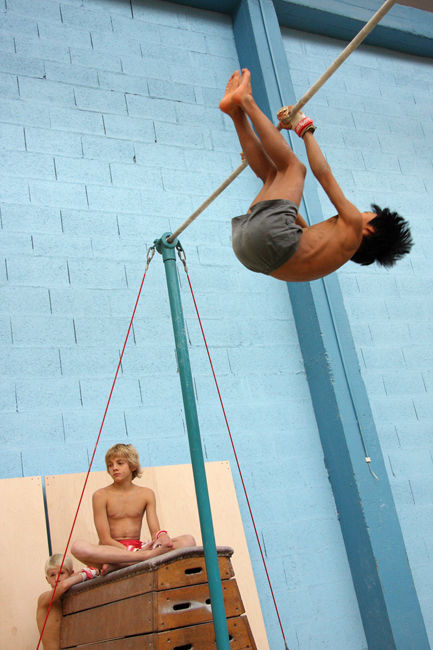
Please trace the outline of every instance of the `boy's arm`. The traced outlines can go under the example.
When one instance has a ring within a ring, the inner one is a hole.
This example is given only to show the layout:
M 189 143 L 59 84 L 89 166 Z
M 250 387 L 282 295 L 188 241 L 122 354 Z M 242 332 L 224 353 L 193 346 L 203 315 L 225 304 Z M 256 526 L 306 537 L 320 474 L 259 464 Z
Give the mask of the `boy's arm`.
M 71 575 L 71 576 L 60 582 L 58 582 L 53 599 L 53 603 L 54 602 L 61 598 L 68 589 L 75 584 L 78 584 L 82 582 L 82 576 L 81 572 L 79 572 Z M 41 594 L 38 599 L 38 608 L 48 607 L 51 601 L 52 595 L 53 594 L 52 589 Z
M 107 498 L 102 490 L 98 490 L 93 494 L 92 501 L 94 520 L 95 526 L 99 539 L 100 544 L 103 545 L 115 546 L 124 550 L 126 547 L 116 540 L 112 538 L 107 513 Z
M 308 224 L 300 214 L 299 212 L 297 215 L 297 217 L 295 223 L 303 228 L 308 228 L 309 226 Z
M 156 502 L 155 493 L 150 488 L 146 500 L 146 518 L 147 524 L 152 538 L 153 540 L 155 536 L 160 529 L 159 522 L 156 511 Z
M 353 225 L 361 224 L 361 216 L 359 212 L 351 202 L 347 199 L 333 175 L 331 169 L 322 152 L 312 132 L 308 130 L 303 137 L 310 166 L 316 178 L 337 210 L 338 217 L 347 223 Z
M 156 500 L 154 492 L 150 489 L 147 503 L 146 508 L 146 518 L 152 540 L 156 541 L 155 537 L 159 532 L 158 538 L 158 542 L 165 546 L 172 546 L 171 539 L 168 534 L 164 531 L 160 534 L 160 527 L 158 517 L 156 511 Z

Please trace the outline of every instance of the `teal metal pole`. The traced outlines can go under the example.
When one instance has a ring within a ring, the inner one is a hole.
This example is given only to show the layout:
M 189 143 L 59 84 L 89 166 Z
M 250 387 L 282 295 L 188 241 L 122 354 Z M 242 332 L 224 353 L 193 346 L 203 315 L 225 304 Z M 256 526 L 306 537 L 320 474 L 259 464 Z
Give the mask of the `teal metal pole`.
M 179 241 L 175 239 L 171 244 L 167 240 L 171 233 L 166 233 L 159 239 L 154 242 L 157 250 L 163 257 L 167 283 L 176 350 L 188 435 L 203 544 L 210 594 L 211 603 L 217 650 L 229 650 L 230 646 L 215 539 L 200 434 L 185 328 L 180 292 L 176 268 L 176 247 Z

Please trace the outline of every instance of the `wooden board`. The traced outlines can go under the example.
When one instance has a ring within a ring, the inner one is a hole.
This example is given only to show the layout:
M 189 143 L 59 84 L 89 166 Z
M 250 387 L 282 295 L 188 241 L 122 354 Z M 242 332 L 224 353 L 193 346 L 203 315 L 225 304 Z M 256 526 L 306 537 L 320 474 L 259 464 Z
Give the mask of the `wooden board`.
M 63 614 L 68 615 L 75 612 L 154 591 L 192 585 L 207 582 L 207 577 L 204 556 L 196 558 L 185 558 L 169 564 L 163 565 L 153 572 L 149 572 L 133 574 L 134 567 L 130 567 L 125 571 L 131 571 L 130 575 L 124 571 L 118 579 L 117 572 L 106 577 L 80 585 L 79 589 L 73 589 L 63 601 Z M 229 557 L 218 557 L 222 580 L 233 577 L 233 571 Z M 193 573 L 184 574 L 191 568 L 200 570 Z
M 230 467 L 227 461 L 206 463 L 206 470 L 217 545 L 231 546 L 234 550 L 232 561 L 241 595 L 257 646 L 261 650 L 268 650 L 269 648 L 247 545 Z M 187 533 L 194 535 L 198 544 L 202 544 L 191 464 L 150 468 L 143 468 L 143 475 L 141 479 L 136 479 L 135 484 L 152 488 L 156 492 L 158 517 L 161 526 L 169 531 L 172 537 Z M 62 552 L 67 540 L 86 474 L 70 474 L 46 477 L 46 491 L 53 552 Z M 107 472 L 91 472 L 73 536 L 73 540 L 80 538 L 97 543 L 97 536 L 94 528 L 91 503 L 91 496 L 94 491 L 110 482 Z M 145 524 L 140 538 L 146 539 L 150 536 Z
M 155 635 L 151 634 L 152 635 L 142 635 L 131 637 L 127 639 L 119 639 L 111 641 L 100 642 L 80 645 L 81 646 L 76 646 L 77 650 L 149 650 L 156 650 L 155 639 L 154 641 Z
M 156 634 L 154 644 L 155 650 L 175 650 L 180 647 L 189 648 L 202 648 L 208 650 L 216 649 L 214 629 L 212 623 L 204 623 L 204 624 L 191 627 L 187 627 Z M 256 646 L 254 642 L 248 620 L 246 616 L 238 616 L 227 620 L 230 643 L 230 650 L 256 650 Z
M 147 635 L 141 635 L 124 639 L 80 645 L 79 650 L 177 650 L 181 648 L 216 650 L 214 630 L 212 623 L 205 623 L 200 625 L 187 627 L 160 633 Z M 229 618 L 227 622 L 230 641 L 230 650 L 256 650 L 256 646 L 252 638 L 251 630 L 246 616 L 239 617 Z
M 153 592 L 113 602 L 99 607 L 75 613 L 65 617 L 62 623 L 61 648 L 67 648 L 86 643 L 92 643 L 130 635 L 147 634 L 212 621 L 212 616 L 208 584 L 199 584 L 165 591 Z M 241 615 L 244 610 L 235 578 L 222 583 L 226 613 L 228 617 Z
M 95 610 L 86 610 L 66 617 L 62 622 L 60 648 L 66 648 L 73 647 L 80 644 L 89 643 L 126 636 L 126 634 L 133 635 L 152 632 L 153 625 L 152 614 L 152 592 L 144 595 L 137 596 L 130 599 L 111 603 L 98 608 L 98 616 L 95 616 Z
M 35 619 L 37 599 L 39 595 L 50 588 L 45 579 L 44 566 L 49 554 L 48 549 L 41 477 L 36 477 L 0 479 L 1 524 L 0 553 L 3 560 L 0 575 L 0 649 L 5 650 L 35 650 L 39 637 Z
M 189 585 L 207 582 L 207 572 L 204 557 L 200 558 L 186 558 L 175 563 L 163 566 L 159 571 L 155 572 L 155 583 L 154 590 L 172 589 L 182 585 Z M 234 576 L 232 565 L 229 557 L 219 556 L 218 561 L 221 579 L 228 579 Z
M 154 631 L 161 631 L 204 622 L 212 621 L 211 603 L 208 584 L 203 584 L 165 591 L 157 592 L 154 604 L 154 620 L 156 624 Z M 237 616 L 244 613 L 244 609 L 237 584 L 235 579 L 222 582 L 222 586 L 225 609 L 227 617 Z

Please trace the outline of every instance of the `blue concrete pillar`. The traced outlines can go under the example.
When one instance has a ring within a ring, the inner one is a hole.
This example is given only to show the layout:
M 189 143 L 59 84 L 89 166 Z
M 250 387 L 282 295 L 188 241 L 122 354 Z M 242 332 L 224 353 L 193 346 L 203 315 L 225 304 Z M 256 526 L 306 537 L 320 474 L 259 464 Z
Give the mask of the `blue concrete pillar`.
M 383 459 L 368 398 L 360 372 L 358 361 L 337 277 L 333 275 L 312 283 L 291 283 L 288 287 L 322 445 L 368 645 L 370 649 L 427 650 L 429 644 Z M 241 66 L 251 69 L 255 98 L 262 109 L 272 120 L 281 105 L 295 102 L 289 69 L 272 0 L 242 0 L 234 17 L 234 32 Z M 301 211 L 309 222 L 321 220 L 322 214 L 314 183 L 306 185 Z M 371 466 L 379 480 L 374 477 L 366 460 L 367 450 L 372 460 Z

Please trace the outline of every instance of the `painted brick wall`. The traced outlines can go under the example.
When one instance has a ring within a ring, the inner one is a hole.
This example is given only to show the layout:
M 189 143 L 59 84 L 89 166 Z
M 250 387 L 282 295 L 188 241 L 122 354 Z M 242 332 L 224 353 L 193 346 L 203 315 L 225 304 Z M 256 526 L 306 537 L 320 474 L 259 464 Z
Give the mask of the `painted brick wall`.
M 87 468 L 145 264 L 146 248 L 166 231 L 179 225 L 239 162 L 239 148 L 232 124 L 216 109 L 228 76 L 238 64 L 229 17 L 150 0 L 131 4 L 125 0 L 52 1 L 12 0 L 0 3 L 0 194 L 1 208 L 0 325 L 2 477 L 79 472 Z M 192 280 L 273 583 L 290 648 L 363 649 L 365 642 L 317 431 L 285 284 L 243 270 L 231 253 L 230 217 L 245 211 L 258 187 L 257 179 L 247 170 L 182 237 Z M 162 264 L 158 254 L 152 262 L 94 467 L 102 470 L 104 449 L 119 439 L 137 444 L 144 466 L 189 462 L 189 457 Z M 206 460 L 234 459 L 183 274 L 179 269 Z M 237 477 L 240 501 L 271 647 L 280 647 L 281 637 Z
M 412 254 L 390 271 L 350 263 L 338 272 L 364 378 L 372 407 L 423 613 L 430 638 L 433 643 L 433 592 L 430 577 L 433 564 L 432 540 L 433 534 L 432 477 L 433 427 L 432 374 L 432 333 L 431 316 L 433 312 L 432 284 L 433 276 L 429 259 L 433 236 L 432 214 L 433 200 L 433 124 L 431 114 L 431 102 L 433 65 L 431 60 L 361 46 L 308 104 L 308 110 L 319 126 L 317 136 L 336 176 L 348 197 L 363 210 L 368 210 L 371 202 L 390 207 L 405 216 L 410 222 L 415 242 Z M 284 43 L 299 98 L 340 52 L 345 43 L 284 29 Z M 325 194 L 320 191 L 324 216 L 335 213 Z

